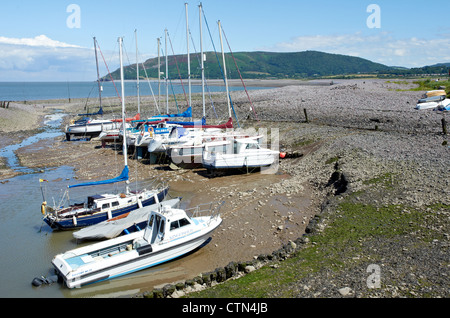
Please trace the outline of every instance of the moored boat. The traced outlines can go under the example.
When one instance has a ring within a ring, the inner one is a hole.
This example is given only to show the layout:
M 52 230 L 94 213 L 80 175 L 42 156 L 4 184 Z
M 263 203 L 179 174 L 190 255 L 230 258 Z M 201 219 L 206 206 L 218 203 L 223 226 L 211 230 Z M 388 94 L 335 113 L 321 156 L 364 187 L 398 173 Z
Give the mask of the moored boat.
M 113 218 L 141 207 L 157 203 L 154 196 L 157 196 L 159 202 L 163 200 L 168 192 L 169 188 L 164 182 L 149 189 L 145 188 L 140 190 L 131 191 L 127 185 L 124 192 L 116 194 L 110 194 L 92 195 L 88 196 L 87 202 L 80 204 L 70 204 L 66 208 L 60 204 L 51 207 L 47 206 L 45 199 L 41 206 L 41 211 L 44 215 L 44 220 L 52 229 L 72 229 L 92 225 Z M 123 139 L 123 150 L 124 168 L 119 176 L 111 179 L 70 185 L 66 191 L 64 197 L 69 197 L 69 188 L 84 187 L 123 182 L 128 182 L 129 178 L 128 155 L 127 150 L 126 135 Z M 119 39 L 120 45 L 121 80 L 122 86 L 122 122 L 126 122 L 125 115 L 125 104 L 123 72 L 122 45 L 122 39 Z M 126 128 L 123 132 L 126 134 Z
M 254 138 L 245 138 L 241 139 L 235 139 L 222 142 L 213 142 L 205 144 L 202 156 L 202 165 L 209 170 L 219 170 L 240 169 L 259 168 L 271 166 L 271 165 L 276 163 L 279 157 L 279 151 L 277 151 L 261 147 L 257 140 Z
M 182 256 L 200 247 L 209 239 L 211 234 L 221 224 L 220 209 L 224 202 L 215 205 L 209 204 L 205 210 L 202 205 L 190 210 L 177 209 L 162 205 L 159 209 L 152 211 L 145 229 L 102 242 L 83 247 L 77 248 L 55 256 L 52 263 L 58 274 L 69 288 L 78 288 L 84 285 L 107 280 L 158 265 Z

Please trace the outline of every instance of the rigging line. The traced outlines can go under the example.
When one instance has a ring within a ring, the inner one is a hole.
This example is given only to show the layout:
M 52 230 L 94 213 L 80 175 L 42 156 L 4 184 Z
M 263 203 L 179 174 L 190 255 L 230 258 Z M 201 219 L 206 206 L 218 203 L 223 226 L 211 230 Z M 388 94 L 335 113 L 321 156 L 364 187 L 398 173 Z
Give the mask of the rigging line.
M 109 69 L 102 52 L 97 40 L 96 39 L 98 49 L 99 49 L 101 55 L 105 65 L 108 71 L 108 73 L 110 77 L 115 89 L 121 103 L 122 99 L 119 93 L 118 92 L 117 88 L 111 74 Z
M 214 43 L 210 30 L 209 25 L 206 18 L 205 12 L 206 11 L 202 10 L 206 26 L 207 26 L 207 29 L 210 36 L 211 42 L 213 46 L 217 61 L 219 65 L 219 68 L 220 70 L 224 81 L 226 81 L 224 73 L 221 65 L 220 62 Z M 231 106 L 237 122 L 239 129 L 240 127 L 239 121 L 238 119 L 234 108 L 230 93 L 229 95 L 228 93 L 228 97 L 230 101 Z
M 178 65 L 176 57 L 173 49 L 172 42 L 168 33 L 168 37 L 169 41 L 172 51 L 173 57 L 175 61 L 176 67 L 178 72 L 182 87 L 188 107 L 190 106 L 189 103 L 185 90 L 183 82 L 180 71 Z
M 148 76 L 147 71 L 144 64 L 146 62 L 143 62 L 139 64 L 141 64 L 145 74 L 147 82 L 152 94 L 152 96 L 154 100 L 158 113 L 160 113 L 159 107 L 155 96 Z M 138 50 L 138 52 L 137 51 L 139 57 L 140 55 Z
M 167 76 L 168 81 L 170 84 L 170 85 L 174 99 L 175 104 L 177 108 L 177 112 L 180 112 L 178 105 L 177 99 L 176 96 L 172 83 L 172 81 L 169 74 L 165 75 Z M 161 50 L 164 56 L 164 51 L 162 48 Z
M 148 76 L 147 71 L 144 66 L 144 63 L 141 63 L 142 66 L 146 77 L 146 80 L 151 91 L 158 113 L 160 113 L 160 112 L 159 108 L 158 103 L 154 94 L 150 81 Z
M 257 115 L 250 97 L 243 79 L 240 71 L 233 53 L 231 49 L 230 45 L 228 41 L 224 30 L 222 25 L 222 31 L 226 41 L 232 57 L 239 75 L 245 91 L 249 100 L 252 109 L 254 114 L 255 115 L 257 120 L 259 121 L 259 119 Z

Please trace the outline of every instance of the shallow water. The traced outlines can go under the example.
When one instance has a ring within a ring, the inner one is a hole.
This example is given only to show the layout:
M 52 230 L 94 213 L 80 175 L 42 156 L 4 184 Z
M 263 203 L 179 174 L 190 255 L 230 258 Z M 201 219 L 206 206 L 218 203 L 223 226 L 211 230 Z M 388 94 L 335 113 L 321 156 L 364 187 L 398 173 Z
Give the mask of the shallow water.
M 17 157 L 14 152 L 19 149 L 26 146 L 33 144 L 43 139 L 48 139 L 57 137 L 63 135 L 59 128 L 65 115 L 59 111 L 56 113 L 51 115 L 47 115 L 45 119 L 44 125 L 44 131 L 25 139 L 21 143 L 8 146 L 0 149 L 0 156 L 6 158 L 8 167 L 14 170 L 24 173 L 31 173 L 34 171 L 26 167 L 20 166 Z
M 72 290 L 59 283 L 34 287 L 30 284 L 34 278 L 42 276 L 48 277 L 54 274 L 51 261 L 55 255 L 93 242 L 77 242 L 72 235 L 72 231 L 53 231 L 48 225 L 43 222 L 40 207 L 43 199 L 51 205 L 58 203 L 64 191 L 69 184 L 84 182 L 84 180 L 75 180 L 73 168 L 66 166 L 47 169 L 38 172 L 26 167 L 21 167 L 14 153 L 19 148 L 30 145 L 43 139 L 51 139 L 62 133 L 58 128 L 64 114 L 57 113 L 47 118 L 45 131 L 29 138 L 19 144 L 6 147 L 0 150 L 0 156 L 6 157 L 8 165 L 13 169 L 25 174 L 6 180 L 2 180 L 0 184 L 0 237 L 2 244 L 2 255 L 0 262 L 0 297 L 4 298 L 13 297 L 43 298 L 98 297 L 127 297 L 143 291 L 150 290 L 157 285 L 193 277 L 202 271 L 201 266 L 205 251 L 201 249 L 180 259 L 149 269 L 112 280 L 99 283 Z M 78 202 L 79 198 L 85 199 L 93 191 L 92 187 L 71 189 L 70 196 L 72 202 Z M 94 186 L 95 193 L 116 192 L 121 185 Z M 170 191 L 171 197 L 183 196 L 182 206 L 187 206 L 193 194 L 188 192 L 180 193 Z M 48 181 L 40 182 L 40 178 Z

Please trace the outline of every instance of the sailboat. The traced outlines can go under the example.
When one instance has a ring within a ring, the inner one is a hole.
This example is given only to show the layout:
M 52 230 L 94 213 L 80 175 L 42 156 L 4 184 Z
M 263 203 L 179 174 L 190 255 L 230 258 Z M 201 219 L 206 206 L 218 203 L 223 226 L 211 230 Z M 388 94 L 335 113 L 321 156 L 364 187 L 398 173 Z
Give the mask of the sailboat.
M 97 72 L 97 79 L 99 94 L 99 111 L 95 113 L 82 114 L 78 114 L 78 116 L 83 116 L 83 118 L 76 120 L 72 120 L 70 124 L 65 127 L 66 140 L 69 141 L 74 137 L 79 137 L 91 139 L 99 136 L 103 131 L 107 131 L 116 129 L 120 129 L 122 126 L 122 120 L 112 119 L 97 118 L 85 117 L 86 116 L 94 116 L 98 115 L 103 116 L 103 111 L 101 93 L 102 89 L 101 88 L 97 52 L 97 42 L 94 36 L 94 48 L 96 60 Z M 140 114 L 138 113 L 135 117 L 126 119 L 127 121 L 136 120 L 140 120 Z M 123 119 L 124 123 L 126 121 Z
M 116 194 L 89 195 L 86 202 L 79 204 L 73 204 L 66 207 L 55 206 L 50 208 L 45 200 L 41 206 L 41 211 L 44 216 L 44 220 L 51 228 L 61 230 L 79 228 L 95 224 L 121 215 L 142 207 L 155 204 L 156 199 L 160 202 L 164 200 L 170 188 L 164 182 L 149 189 L 144 188 L 138 191 L 130 191 L 128 184 L 125 188 L 125 192 Z M 129 170 L 127 162 L 127 137 L 123 138 L 123 149 L 124 167 L 121 173 L 118 177 L 106 180 L 69 185 L 64 196 L 68 196 L 68 192 L 70 188 L 109 184 L 121 182 L 128 182 L 129 178 Z M 122 122 L 125 122 L 125 102 L 123 72 L 122 43 L 122 38 L 119 39 L 120 53 L 122 93 Z M 124 131 L 126 135 L 126 128 Z

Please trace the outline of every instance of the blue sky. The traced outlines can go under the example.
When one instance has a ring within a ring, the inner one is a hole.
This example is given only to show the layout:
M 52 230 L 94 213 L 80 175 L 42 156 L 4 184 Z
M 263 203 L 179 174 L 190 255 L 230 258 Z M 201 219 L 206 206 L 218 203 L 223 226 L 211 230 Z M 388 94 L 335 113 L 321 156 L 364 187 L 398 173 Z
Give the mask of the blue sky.
M 388 65 L 411 67 L 429 65 L 441 62 L 450 62 L 450 23 L 447 16 L 450 11 L 450 0 L 435 0 L 431 8 L 428 2 L 412 0 L 331 0 L 313 1 L 291 0 L 202 0 L 204 10 L 217 50 L 219 46 L 217 20 L 221 20 L 225 32 L 233 51 L 265 51 L 288 52 L 312 50 L 357 56 Z M 175 53 L 185 53 L 186 48 L 185 9 L 184 3 L 188 2 L 189 24 L 196 47 L 199 51 L 199 32 L 198 1 L 174 0 L 159 1 L 149 0 L 95 0 L 43 1 L 17 0 L 2 3 L 0 25 L 0 81 L 90 81 L 96 78 L 95 63 L 92 37 L 96 37 L 110 69 L 115 70 L 118 65 L 118 51 L 117 38 L 123 35 L 126 54 L 126 64 L 135 62 L 135 46 L 134 29 L 138 31 L 139 54 L 141 61 L 157 55 L 156 38 L 164 36 L 164 28 L 168 29 Z M 379 7 L 379 21 L 379 27 L 371 28 L 367 22 L 375 12 L 366 10 L 371 3 Z M 67 21 L 75 11 L 66 11 L 72 3 L 79 7 L 79 19 L 71 20 L 81 23 L 71 28 Z M 204 50 L 214 49 L 204 24 Z M 101 74 L 106 74 L 106 69 L 101 62 Z M 194 53 L 194 47 L 190 42 L 190 50 Z

